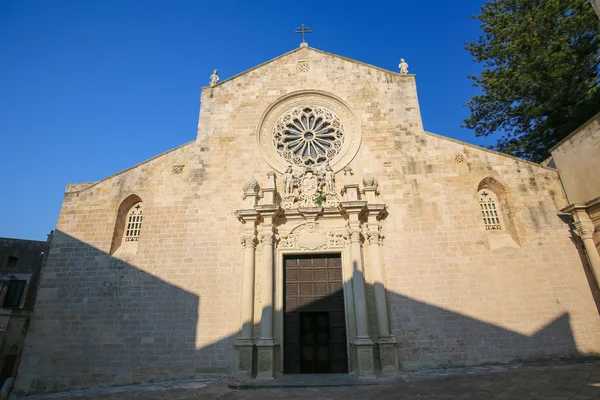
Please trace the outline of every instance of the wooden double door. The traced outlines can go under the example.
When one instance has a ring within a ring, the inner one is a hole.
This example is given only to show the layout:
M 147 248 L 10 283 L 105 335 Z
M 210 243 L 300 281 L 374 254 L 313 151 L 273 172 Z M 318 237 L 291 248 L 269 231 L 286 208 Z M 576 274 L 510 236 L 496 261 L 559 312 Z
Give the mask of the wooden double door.
M 284 373 L 348 373 L 348 363 L 341 258 L 339 254 L 320 254 L 318 255 L 301 255 L 285 256 L 284 261 Z

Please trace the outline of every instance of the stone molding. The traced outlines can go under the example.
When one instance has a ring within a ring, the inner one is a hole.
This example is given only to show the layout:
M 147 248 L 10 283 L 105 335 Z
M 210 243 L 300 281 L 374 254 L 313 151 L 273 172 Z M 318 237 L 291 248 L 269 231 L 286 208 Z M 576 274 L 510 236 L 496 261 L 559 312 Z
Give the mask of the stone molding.
M 278 248 L 284 250 L 302 250 L 313 251 L 329 249 L 339 249 L 345 247 L 348 242 L 348 236 L 342 231 L 338 231 L 332 230 L 326 231 L 321 227 L 319 223 L 313 222 L 309 222 L 298 225 L 289 234 L 279 238 Z

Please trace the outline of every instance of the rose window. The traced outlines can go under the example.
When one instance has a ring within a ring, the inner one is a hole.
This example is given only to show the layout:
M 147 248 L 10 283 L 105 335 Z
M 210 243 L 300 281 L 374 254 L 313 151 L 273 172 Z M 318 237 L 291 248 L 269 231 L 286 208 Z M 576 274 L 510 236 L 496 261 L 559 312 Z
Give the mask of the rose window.
M 343 127 L 337 116 L 331 110 L 318 106 L 297 107 L 284 114 L 275 125 L 273 136 L 273 143 L 278 153 L 288 162 L 300 166 L 311 166 L 320 165 L 332 160 L 341 150 L 344 139 L 344 132 Z

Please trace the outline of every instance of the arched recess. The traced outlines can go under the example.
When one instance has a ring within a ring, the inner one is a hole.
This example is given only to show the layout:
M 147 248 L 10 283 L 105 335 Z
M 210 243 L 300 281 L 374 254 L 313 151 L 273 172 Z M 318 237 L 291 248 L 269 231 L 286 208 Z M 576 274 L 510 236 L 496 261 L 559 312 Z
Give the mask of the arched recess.
M 477 188 L 477 197 L 481 213 L 480 219 L 482 224 L 486 229 L 491 249 L 503 247 L 520 247 L 521 243 L 519 237 L 515 219 L 515 215 L 507 186 L 501 183 L 497 179 L 488 176 L 481 180 Z M 494 223 L 494 213 L 485 214 L 485 209 L 486 205 L 481 203 L 486 201 L 486 197 L 489 203 L 488 208 L 493 208 L 497 215 L 496 223 Z M 486 218 L 493 217 L 487 220 Z
M 142 204 L 143 202 L 139 196 L 132 194 L 123 200 L 120 205 L 117 212 L 117 216 L 114 228 L 110 251 L 111 255 L 115 253 L 121 246 L 124 242 L 124 239 L 127 222 L 127 218 L 129 213 L 132 208 L 138 204 Z

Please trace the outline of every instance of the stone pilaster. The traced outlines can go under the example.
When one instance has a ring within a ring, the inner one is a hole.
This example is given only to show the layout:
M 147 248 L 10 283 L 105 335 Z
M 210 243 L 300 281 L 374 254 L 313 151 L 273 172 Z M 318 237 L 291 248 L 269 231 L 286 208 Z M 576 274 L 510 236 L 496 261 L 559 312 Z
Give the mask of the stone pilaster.
M 398 360 L 395 336 L 391 335 L 390 328 L 385 285 L 383 275 L 383 267 L 380 248 L 382 239 L 381 230 L 379 219 L 385 212 L 385 206 L 377 204 L 370 204 L 367 206 L 368 212 L 368 229 L 366 233 L 369 245 L 370 267 L 374 282 L 374 293 L 377 319 L 378 335 L 377 342 L 381 365 L 381 374 L 385 376 L 393 376 L 398 374 Z
M 274 239 L 273 222 L 279 212 L 279 208 L 273 204 L 257 206 L 257 210 L 263 219 L 261 235 L 263 245 L 262 254 L 262 261 L 263 293 L 262 298 L 263 306 L 261 314 L 260 331 L 260 340 L 256 343 L 257 353 L 257 369 L 256 380 L 270 380 L 274 379 L 275 373 L 274 367 L 275 363 L 274 359 L 276 343 L 273 336 L 274 294 L 275 283 L 274 282 L 274 261 L 273 256 L 274 252 L 273 245 Z
M 255 227 L 258 215 L 254 210 L 242 210 L 237 212 L 237 215 L 244 225 L 243 233 L 241 239 L 243 250 L 241 309 L 241 323 L 240 336 L 236 341 L 235 347 L 236 351 L 235 372 L 236 376 L 241 379 L 249 379 L 252 375 L 253 339 L 252 334 L 253 330 L 254 300 L 255 272 L 255 248 L 256 242 Z
M 363 201 L 349 201 L 341 204 L 348 216 L 350 243 L 350 261 L 353 269 L 352 282 L 356 327 L 356 335 L 352 343 L 356 351 L 357 361 L 357 374 L 359 378 L 369 378 L 374 377 L 375 372 L 373 348 L 373 342 L 369 336 L 368 327 L 368 318 L 365 291 L 360 238 L 361 236 L 360 221 L 359 217 L 367 203 Z M 351 191 L 358 191 L 357 187 L 350 187 L 346 185 L 346 193 L 350 198 L 354 197 Z

